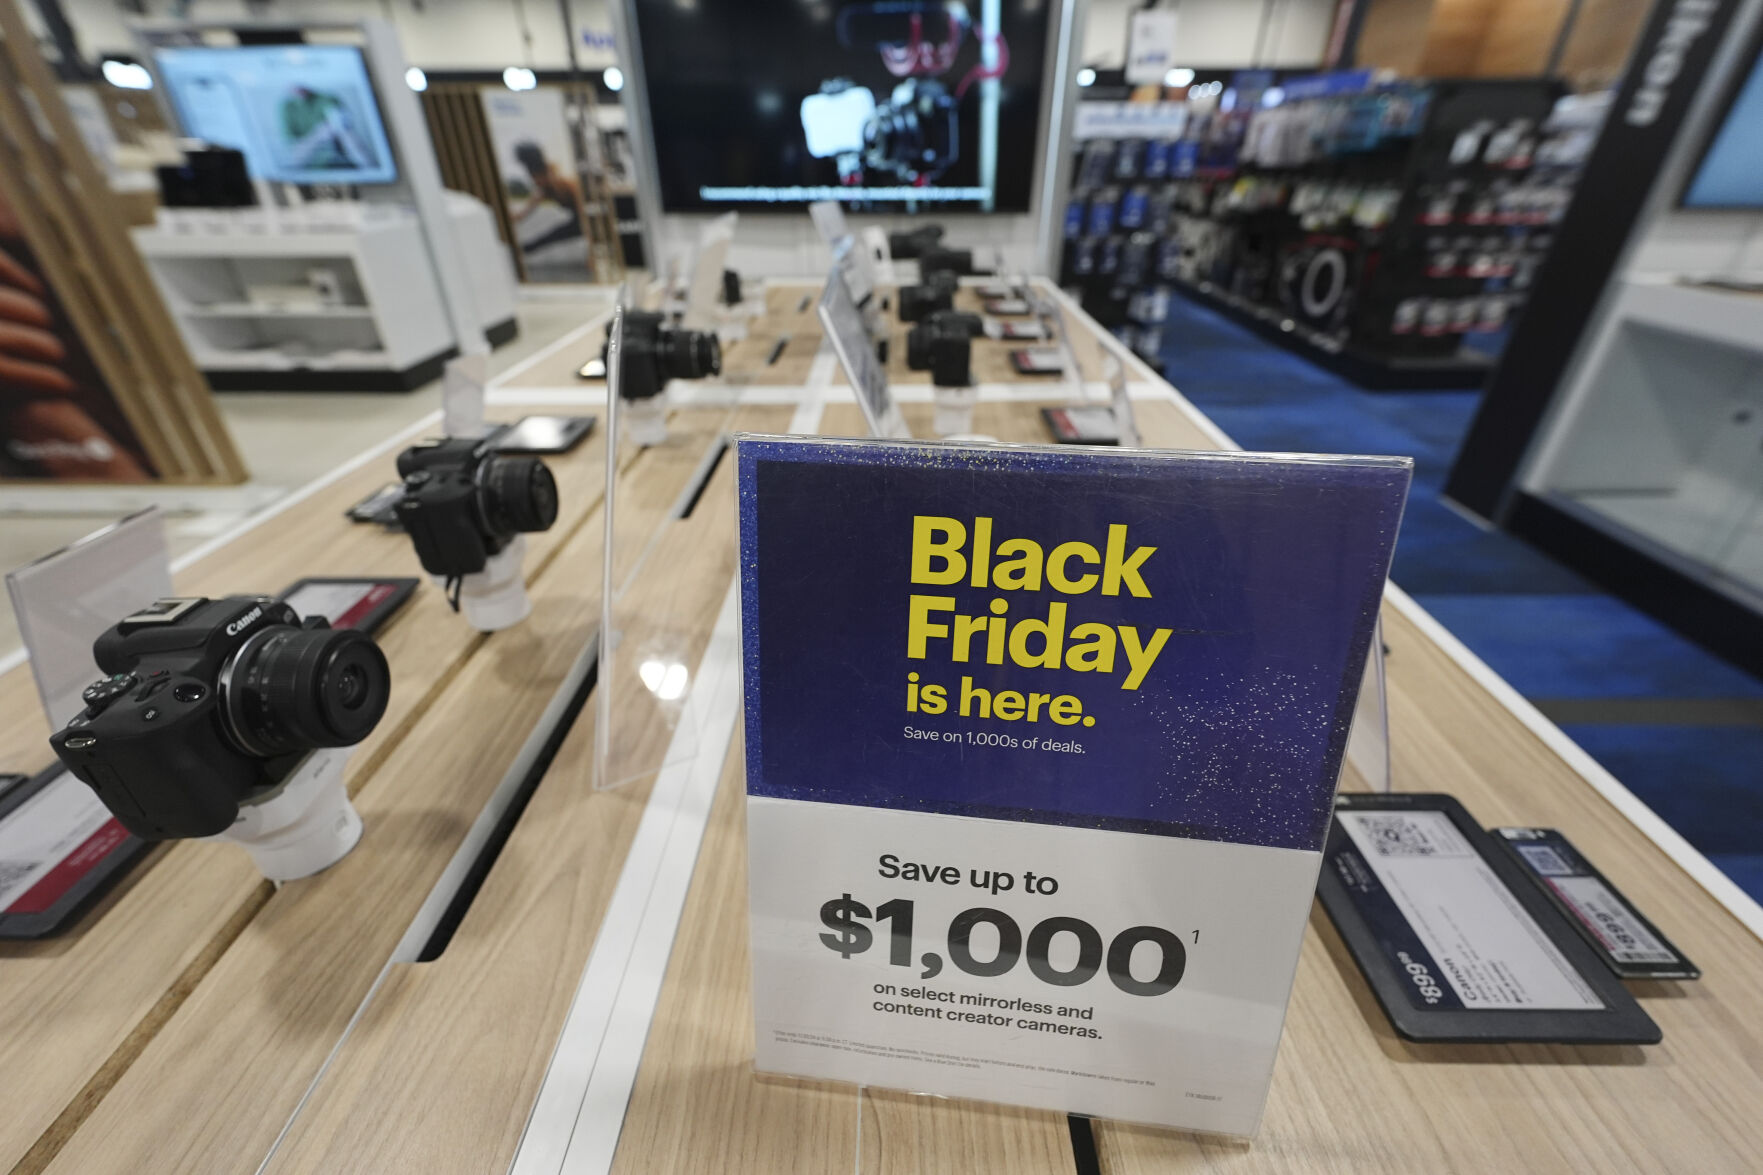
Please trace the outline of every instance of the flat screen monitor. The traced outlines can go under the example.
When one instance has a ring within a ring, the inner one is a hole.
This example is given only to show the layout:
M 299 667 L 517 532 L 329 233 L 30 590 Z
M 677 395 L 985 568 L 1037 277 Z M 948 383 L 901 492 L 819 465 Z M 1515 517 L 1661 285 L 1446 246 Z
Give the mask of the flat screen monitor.
M 663 204 L 669 212 L 800 210 L 814 201 L 837 200 L 850 209 L 874 212 L 1026 212 L 1031 204 L 1049 20 L 1056 6 L 1041 0 L 828 0 L 755 3 L 751 0 L 634 0 Z
M 243 152 L 250 174 L 262 180 L 308 185 L 385 184 L 397 180 L 395 162 L 361 50 L 351 45 L 266 45 L 231 47 L 167 47 L 156 51 L 156 64 L 183 129 L 187 135 Z
M 1763 209 L 1763 59 L 1757 59 L 1735 93 L 1721 125 L 1705 149 L 1701 161 L 1683 194 L 1681 206 L 1692 209 Z

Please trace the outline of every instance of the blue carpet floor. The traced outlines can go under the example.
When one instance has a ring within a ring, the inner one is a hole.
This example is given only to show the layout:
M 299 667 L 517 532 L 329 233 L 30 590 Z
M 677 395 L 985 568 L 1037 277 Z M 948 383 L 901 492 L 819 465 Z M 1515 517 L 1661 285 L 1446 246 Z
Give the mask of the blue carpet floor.
M 1479 392 L 1367 392 L 1205 308 L 1177 297 L 1165 328 L 1163 357 L 1169 381 L 1239 443 L 1249 449 L 1407 455 L 1416 458 L 1415 479 L 1391 577 L 1753 897 L 1763 900 L 1763 683 L 1696 646 L 1512 536 L 1480 528 L 1441 500 L 1442 484 L 1475 411 Z M 1621 862 L 1602 863 L 1620 884 Z

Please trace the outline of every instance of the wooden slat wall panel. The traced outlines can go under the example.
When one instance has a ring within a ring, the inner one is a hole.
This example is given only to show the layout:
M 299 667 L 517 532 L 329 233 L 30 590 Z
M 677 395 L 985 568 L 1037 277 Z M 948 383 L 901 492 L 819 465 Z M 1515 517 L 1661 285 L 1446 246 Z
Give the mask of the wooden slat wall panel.
M 165 480 L 241 482 L 247 474 L 200 374 L 196 369 L 130 237 L 109 189 L 88 155 L 60 93 L 11 0 L 0 0 L 0 128 L 8 142 L 0 170 L 0 191 L 12 203 L 75 326 Z

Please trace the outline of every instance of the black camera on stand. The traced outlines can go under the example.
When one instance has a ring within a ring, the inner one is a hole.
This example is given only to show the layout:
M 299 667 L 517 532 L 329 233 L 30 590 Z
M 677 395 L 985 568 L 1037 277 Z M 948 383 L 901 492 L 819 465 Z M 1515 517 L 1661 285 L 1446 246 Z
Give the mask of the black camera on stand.
M 938 273 L 946 273 L 959 277 L 976 275 L 982 273 L 974 266 L 972 249 L 946 249 L 939 246 L 925 250 L 918 256 L 921 280 Z
M 927 250 L 934 249 L 940 244 L 945 232 L 944 226 L 937 224 L 926 224 L 906 232 L 896 232 L 888 234 L 889 252 L 894 260 L 914 259 L 919 257 Z
M 721 374 L 720 340 L 714 333 L 688 329 L 669 321 L 662 312 L 627 309 L 623 310 L 623 342 L 619 386 L 615 390 L 626 406 L 626 421 L 632 438 L 638 445 L 657 445 L 666 441 L 666 407 L 663 393 L 671 379 L 701 379 Z M 602 361 L 607 359 L 610 340 L 602 348 Z
M 958 279 L 951 273 L 939 271 L 926 275 L 921 284 L 901 287 L 898 293 L 898 311 L 901 322 L 919 322 L 934 313 L 951 311 L 954 293 L 958 288 Z
M 413 541 L 422 567 L 448 587 L 450 603 L 481 631 L 498 631 L 522 620 L 531 611 L 520 573 L 525 533 L 544 532 L 555 523 L 559 505 L 556 484 L 548 467 L 536 457 L 498 455 L 481 439 L 459 438 L 426 442 L 406 450 L 397 460 L 397 469 L 404 482 L 404 492 L 396 507 L 397 519 Z
M 939 387 L 967 387 L 972 385 L 970 362 L 972 339 L 983 333 L 983 322 L 978 315 L 943 309 L 930 315 L 911 329 L 907 337 L 907 366 L 914 371 L 930 371 L 933 384 Z
M 319 871 L 348 852 L 360 835 L 361 824 L 341 787 L 344 756 L 324 752 L 360 743 L 381 720 L 390 696 L 390 670 L 373 638 L 354 629 L 330 629 L 322 618 L 301 619 L 289 605 L 263 597 L 165 598 L 123 619 L 94 642 L 94 661 L 109 675 L 85 689 L 86 708 L 49 740 L 57 755 L 131 833 L 148 841 L 225 835 L 249 848 L 266 875 L 281 881 Z
M 620 396 L 628 402 L 658 397 L 671 379 L 701 379 L 721 373 L 721 344 L 714 333 L 687 329 L 667 321 L 666 315 L 660 312 L 627 309 L 624 314 L 624 347 Z

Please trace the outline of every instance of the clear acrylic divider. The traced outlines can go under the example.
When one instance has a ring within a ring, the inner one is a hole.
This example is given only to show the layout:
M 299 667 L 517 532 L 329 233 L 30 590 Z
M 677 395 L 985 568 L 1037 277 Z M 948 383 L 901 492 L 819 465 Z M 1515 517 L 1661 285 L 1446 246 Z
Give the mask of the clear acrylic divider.
M 81 693 L 100 673 L 92 657 L 95 638 L 126 616 L 174 592 L 162 516 L 157 507 L 148 507 L 6 575 L 7 587 L 42 703 L 52 729 L 59 729 L 86 706 Z
M 639 782 L 672 765 L 694 759 L 701 741 L 685 706 L 697 671 L 696 646 L 701 645 L 700 612 L 689 593 L 675 592 L 673 580 L 659 588 L 644 577 L 667 528 L 693 498 L 699 482 L 714 470 L 718 445 L 727 444 L 727 434 L 740 391 L 700 380 L 669 418 L 668 439 L 645 450 L 626 440 L 620 389 L 630 355 L 625 334 L 626 297 L 622 292 L 608 331 L 607 388 L 600 620 L 595 687 L 595 788 L 605 789 Z M 621 491 L 619 473 L 639 470 L 640 463 L 671 447 L 698 443 L 680 434 L 679 416 L 707 409 L 724 411 L 716 437 L 680 497 L 657 514 L 653 496 Z
M 1346 750 L 1346 763 L 1360 778 L 1368 790 L 1385 794 L 1392 790 L 1383 632 L 1381 615 L 1374 628 Z

